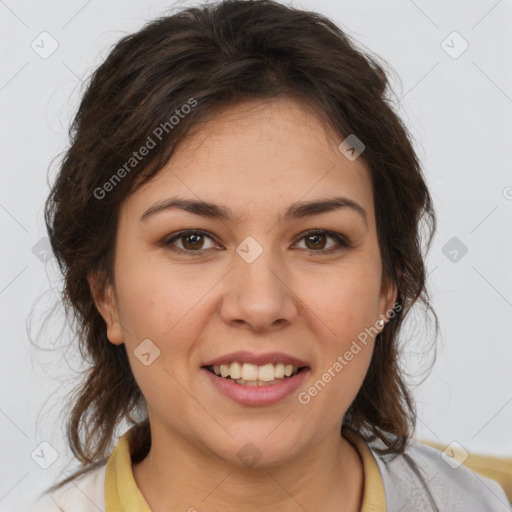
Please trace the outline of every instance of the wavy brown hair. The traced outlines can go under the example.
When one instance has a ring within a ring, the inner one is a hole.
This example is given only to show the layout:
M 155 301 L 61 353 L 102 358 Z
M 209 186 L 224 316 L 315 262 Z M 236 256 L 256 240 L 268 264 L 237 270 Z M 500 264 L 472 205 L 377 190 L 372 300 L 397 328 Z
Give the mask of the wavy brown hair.
M 402 453 L 414 429 L 417 414 L 399 363 L 398 331 L 411 307 L 418 301 L 434 314 L 427 294 L 421 225 L 425 224 L 428 251 L 435 228 L 435 216 L 431 199 L 409 133 L 393 107 L 385 62 L 363 50 L 332 22 L 319 14 L 290 7 L 268 0 L 230 0 L 186 9 L 150 22 L 137 32 L 121 39 L 91 76 L 70 130 L 70 143 L 45 206 L 45 218 L 51 244 L 64 278 L 63 302 L 76 327 L 76 341 L 90 368 L 72 397 L 67 426 L 68 442 L 82 469 L 53 487 L 53 491 L 73 478 L 104 463 L 113 445 L 115 430 L 123 419 L 134 425 L 131 446 L 134 462 L 144 459 L 152 442 L 144 398 L 132 374 L 124 345 L 114 345 L 107 339 L 105 322 L 96 308 L 88 282 L 88 274 L 97 273 L 103 286 L 111 281 L 119 207 L 127 196 L 152 177 L 166 164 L 182 139 L 201 122 L 239 102 L 287 97 L 311 105 L 339 135 L 341 140 L 353 133 L 365 144 L 363 157 L 371 173 L 379 245 L 383 264 L 383 282 L 396 284 L 399 308 L 377 338 L 368 373 L 343 423 L 369 439 L 380 438 L 385 444 L 385 453 Z M 146 156 L 128 169 L 126 164 L 163 123 L 168 123 L 156 145 Z M 170 128 L 169 118 L 186 113 Z M 195 108 L 183 109 L 193 98 Z

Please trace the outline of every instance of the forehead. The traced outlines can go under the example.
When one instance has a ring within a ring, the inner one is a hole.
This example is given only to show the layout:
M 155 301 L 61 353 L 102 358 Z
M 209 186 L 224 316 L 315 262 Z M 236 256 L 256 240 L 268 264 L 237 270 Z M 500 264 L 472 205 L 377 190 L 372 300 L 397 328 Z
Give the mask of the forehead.
M 246 217 L 272 204 L 277 210 L 279 205 L 343 195 L 363 204 L 368 213 L 373 213 L 373 199 L 370 175 L 365 161 L 361 158 L 351 161 L 338 148 L 344 137 L 336 133 L 327 121 L 309 105 L 284 98 L 269 101 L 252 101 L 233 105 L 197 124 L 177 148 L 170 160 L 156 176 L 137 190 L 126 202 L 141 208 L 149 202 L 163 200 L 169 195 L 207 200 L 220 204 L 229 204 L 232 211 Z

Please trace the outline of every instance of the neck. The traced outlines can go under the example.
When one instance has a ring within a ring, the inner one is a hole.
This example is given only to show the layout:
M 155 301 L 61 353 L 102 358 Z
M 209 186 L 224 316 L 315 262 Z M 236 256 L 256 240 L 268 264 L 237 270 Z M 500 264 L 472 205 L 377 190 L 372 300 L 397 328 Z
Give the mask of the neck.
M 245 509 L 269 512 L 279 508 L 280 512 L 295 512 L 301 509 L 316 510 L 321 502 L 323 512 L 357 512 L 361 508 L 363 489 L 363 469 L 361 459 L 352 444 L 335 432 L 327 436 L 319 443 L 292 460 L 279 465 L 247 468 L 235 466 L 213 454 L 201 450 L 187 440 L 156 428 L 152 428 L 152 444 L 148 455 L 139 463 L 133 465 L 133 472 L 136 483 L 153 512 L 167 512 L 170 508 L 189 511 L 230 512 Z

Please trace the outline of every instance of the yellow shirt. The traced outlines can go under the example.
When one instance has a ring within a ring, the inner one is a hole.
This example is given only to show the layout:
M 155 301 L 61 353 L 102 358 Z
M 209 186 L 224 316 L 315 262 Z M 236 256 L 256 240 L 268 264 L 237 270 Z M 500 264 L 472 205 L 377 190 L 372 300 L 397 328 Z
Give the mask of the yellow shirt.
M 107 462 L 105 478 L 105 496 L 106 512 L 152 512 L 137 485 L 133 476 L 131 458 L 130 460 L 129 440 L 130 430 L 122 436 Z M 375 460 L 366 443 L 362 437 L 355 433 L 353 436 L 347 436 L 347 440 L 353 444 L 362 459 L 364 474 L 364 488 L 361 512 L 386 512 L 386 506 L 384 488 L 378 467 Z

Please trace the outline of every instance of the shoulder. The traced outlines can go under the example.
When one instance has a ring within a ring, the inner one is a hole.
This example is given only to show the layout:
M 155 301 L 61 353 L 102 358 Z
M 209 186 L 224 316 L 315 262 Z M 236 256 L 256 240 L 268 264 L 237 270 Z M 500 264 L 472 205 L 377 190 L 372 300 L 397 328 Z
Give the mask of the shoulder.
M 53 493 L 46 493 L 38 499 L 30 510 L 30 512 L 68 512 L 80 510 L 80 512 L 105 512 L 105 489 L 104 491 L 106 464 L 104 464 L 99 467 L 88 472 L 75 479 Z
M 410 510 L 414 504 L 414 510 L 430 510 L 442 512 L 469 512 L 473 511 L 510 512 L 511 508 L 505 493 L 498 483 L 482 476 L 444 455 L 441 451 L 411 439 L 402 455 L 381 455 L 374 449 L 385 447 L 381 441 L 370 442 L 369 446 L 380 470 L 384 486 L 388 511 Z

